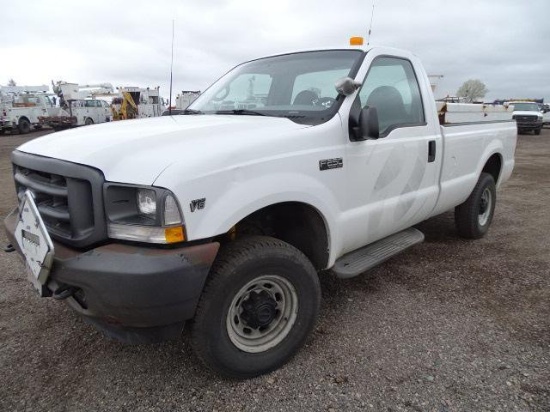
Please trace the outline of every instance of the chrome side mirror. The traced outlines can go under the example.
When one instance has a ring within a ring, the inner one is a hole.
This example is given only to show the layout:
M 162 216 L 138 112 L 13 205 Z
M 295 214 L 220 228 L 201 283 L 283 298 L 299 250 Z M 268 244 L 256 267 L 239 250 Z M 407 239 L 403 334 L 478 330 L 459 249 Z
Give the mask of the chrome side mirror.
M 336 91 L 341 95 L 347 96 L 352 94 L 363 84 L 349 77 L 345 77 L 338 80 L 335 84 Z

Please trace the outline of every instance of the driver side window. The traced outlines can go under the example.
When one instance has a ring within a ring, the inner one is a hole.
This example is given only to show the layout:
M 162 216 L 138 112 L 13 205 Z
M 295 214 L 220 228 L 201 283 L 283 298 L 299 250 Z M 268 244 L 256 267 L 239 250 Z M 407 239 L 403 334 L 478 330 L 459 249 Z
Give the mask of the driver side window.
M 373 61 L 359 94 L 359 101 L 362 107 L 373 107 L 377 109 L 380 131 L 380 135 L 386 135 L 397 127 L 421 125 L 425 124 L 424 112 L 418 83 L 411 63 L 405 59 L 390 57 L 379 57 Z

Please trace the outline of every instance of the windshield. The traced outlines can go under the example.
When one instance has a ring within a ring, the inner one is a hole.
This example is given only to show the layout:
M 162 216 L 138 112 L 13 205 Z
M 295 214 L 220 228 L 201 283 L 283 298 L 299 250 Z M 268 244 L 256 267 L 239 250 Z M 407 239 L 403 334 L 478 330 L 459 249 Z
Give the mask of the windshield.
M 335 88 L 336 81 L 345 76 L 354 77 L 364 52 L 357 50 L 332 50 L 298 53 L 271 57 L 255 60 L 236 67 L 220 79 L 194 101 L 189 107 L 188 113 L 251 115 L 259 115 L 287 117 L 294 121 L 302 123 L 317 124 L 330 119 L 337 111 L 343 96 L 339 96 Z
M 537 104 L 533 103 L 511 103 L 514 107 L 515 112 L 516 111 L 539 111 L 539 108 Z

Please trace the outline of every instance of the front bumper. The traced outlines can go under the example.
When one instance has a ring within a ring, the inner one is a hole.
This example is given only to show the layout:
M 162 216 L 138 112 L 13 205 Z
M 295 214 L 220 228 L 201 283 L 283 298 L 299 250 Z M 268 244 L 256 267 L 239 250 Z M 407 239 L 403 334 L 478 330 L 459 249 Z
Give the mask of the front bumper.
M 534 130 L 541 129 L 543 125 L 543 121 L 527 122 L 517 121 L 517 126 L 518 130 L 522 130 L 529 131 Z
M 84 252 L 71 249 L 54 241 L 55 254 L 53 266 L 45 286 L 47 294 L 53 294 L 69 287 L 74 291 L 66 300 L 73 309 L 108 335 L 127 342 L 151 342 L 175 337 L 181 333 L 184 322 L 193 317 L 207 276 L 219 248 L 219 243 L 214 242 L 192 246 L 164 249 L 113 243 L 91 249 Z M 17 210 L 5 219 L 5 227 L 9 240 L 21 255 L 14 233 L 17 222 Z

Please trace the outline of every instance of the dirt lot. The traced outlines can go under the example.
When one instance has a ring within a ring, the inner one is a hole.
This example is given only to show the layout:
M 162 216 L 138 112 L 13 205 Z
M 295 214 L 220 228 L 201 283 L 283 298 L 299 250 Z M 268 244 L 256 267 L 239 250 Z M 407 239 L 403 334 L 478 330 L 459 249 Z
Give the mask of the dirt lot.
M 0 410 L 112 411 L 227 410 L 286 411 L 308 410 L 319 411 L 550 411 L 550 174 L 550 131 L 546 128 L 541 136 L 520 135 L 516 157 L 517 163 L 512 179 L 500 190 L 494 223 L 486 239 L 467 242 L 456 237 L 451 212 L 418 225 L 426 235 L 426 242 L 362 276 L 342 282 L 329 273 L 323 275 L 323 312 L 317 329 L 307 345 L 289 364 L 272 374 L 245 382 L 224 381 L 206 372 L 190 352 L 186 340 L 157 345 L 127 346 L 108 340 L 72 313 L 63 303 L 37 297 L 23 275 L 23 268 L 14 254 L 0 254 Z M 15 203 L 9 158 L 10 150 L 38 134 L 27 136 L 3 136 L 0 140 L 1 213 L 3 217 Z

